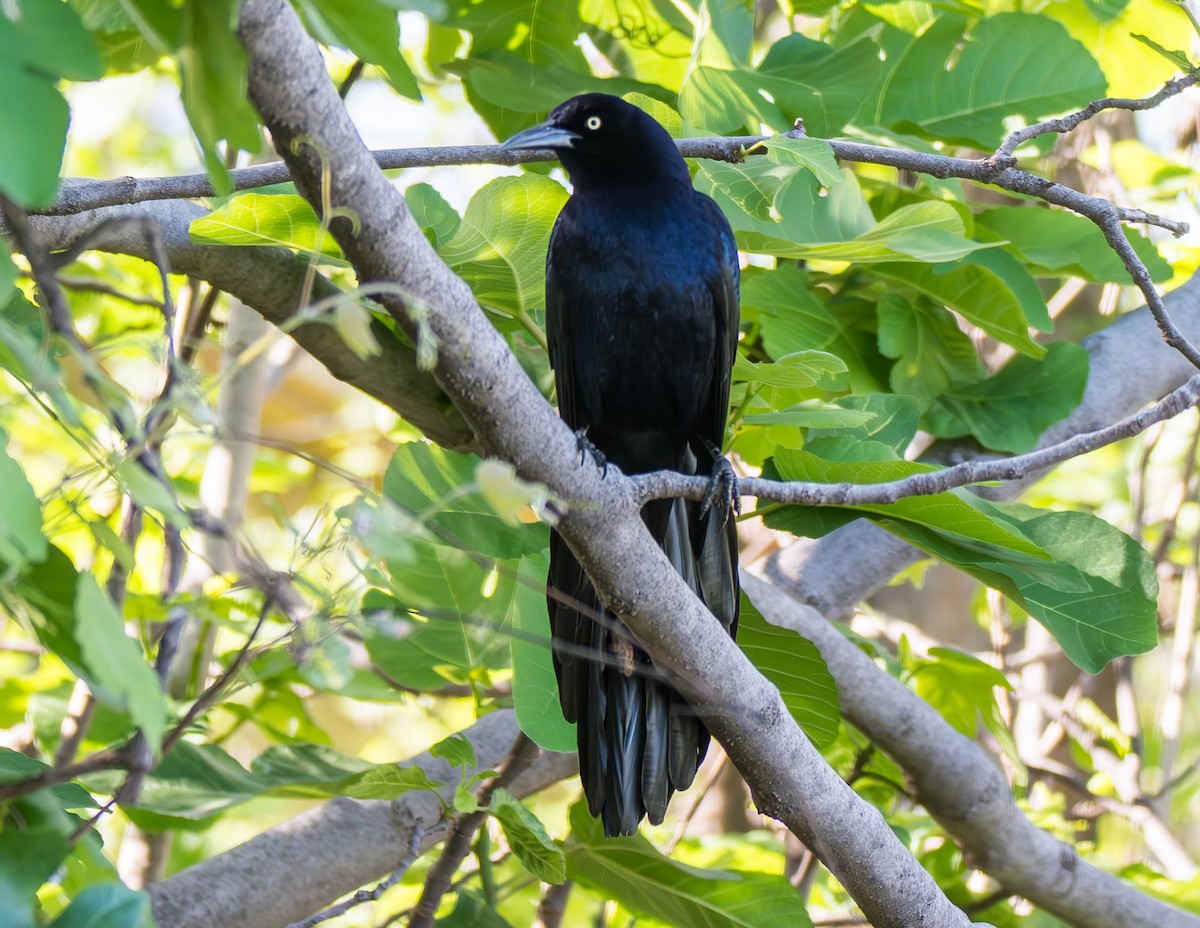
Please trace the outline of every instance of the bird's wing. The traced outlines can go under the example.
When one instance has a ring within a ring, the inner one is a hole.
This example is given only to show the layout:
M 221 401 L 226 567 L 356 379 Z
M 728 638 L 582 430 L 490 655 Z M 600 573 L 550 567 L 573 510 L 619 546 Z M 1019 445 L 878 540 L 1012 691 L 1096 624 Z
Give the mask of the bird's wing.
M 713 401 L 710 440 L 719 447 L 723 445 L 727 421 L 732 368 L 736 355 L 740 323 L 740 273 L 735 239 L 727 220 L 717 204 L 707 196 L 697 193 L 709 214 L 712 224 L 718 231 L 721 252 L 720 259 L 721 274 L 713 284 L 712 297 L 717 326 L 716 353 L 716 376 L 713 383 Z

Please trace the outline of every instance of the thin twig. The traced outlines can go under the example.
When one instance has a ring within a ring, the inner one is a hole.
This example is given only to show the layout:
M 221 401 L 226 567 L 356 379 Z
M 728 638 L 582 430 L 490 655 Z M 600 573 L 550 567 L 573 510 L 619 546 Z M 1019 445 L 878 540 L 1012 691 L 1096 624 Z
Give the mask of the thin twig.
M 569 896 L 574 885 L 573 880 L 566 880 L 559 884 L 547 884 L 538 905 L 536 919 L 531 928 L 560 928 Z
M 370 890 L 359 890 L 348 899 L 299 921 L 289 924 L 286 928 L 311 928 L 323 922 L 341 915 L 362 904 L 379 900 L 387 890 L 398 884 L 419 855 L 420 842 L 428 834 L 440 830 L 440 825 L 428 830 L 413 826 L 407 852 L 389 876 Z
M 528 737 L 521 734 L 498 769 L 499 776 L 486 780 L 477 793 L 480 807 L 477 811 L 459 816 L 453 821 L 441 855 L 431 868 L 425 882 L 421 895 L 408 924 L 409 928 L 432 928 L 440 901 L 452 885 L 454 873 L 469 853 L 474 834 L 483 824 L 490 813 L 487 806 L 496 788 L 507 788 L 536 758 L 540 750 Z
M 759 478 L 741 478 L 738 482 L 739 492 L 743 495 L 785 504 L 844 506 L 893 503 L 905 497 L 935 494 L 981 482 L 1018 480 L 1071 459 L 1141 433 L 1154 424 L 1175 417 L 1200 401 L 1200 375 L 1196 375 L 1158 401 L 1135 414 L 1103 428 L 1080 434 L 1060 443 L 1026 454 L 1003 459 L 967 461 L 941 470 L 920 473 L 898 480 L 867 484 L 838 483 L 828 484 L 800 481 L 778 481 Z M 670 471 L 659 471 L 632 477 L 640 502 L 672 497 L 702 500 L 708 487 L 707 478 L 689 476 Z

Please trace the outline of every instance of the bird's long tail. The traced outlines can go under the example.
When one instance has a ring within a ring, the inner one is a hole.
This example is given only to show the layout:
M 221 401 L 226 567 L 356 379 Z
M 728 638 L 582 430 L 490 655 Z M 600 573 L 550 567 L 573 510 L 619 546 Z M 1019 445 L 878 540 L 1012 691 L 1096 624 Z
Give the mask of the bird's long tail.
M 689 787 L 707 750 L 710 734 L 682 696 L 666 684 L 620 620 L 600 604 L 591 582 L 562 538 L 552 532 L 548 598 L 555 664 L 564 716 L 576 724 L 581 778 L 591 813 L 601 819 L 607 836 L 634 834 L 644 814 L 655 824 L 662 822 L 671 793 Z M 738 609 L 737 540 L 734 519 L 717 506 L 701 518 L 698 504 L 678 499 L 648 504 L 643 518 L 674 566 L 732 636 L 736 631 Z

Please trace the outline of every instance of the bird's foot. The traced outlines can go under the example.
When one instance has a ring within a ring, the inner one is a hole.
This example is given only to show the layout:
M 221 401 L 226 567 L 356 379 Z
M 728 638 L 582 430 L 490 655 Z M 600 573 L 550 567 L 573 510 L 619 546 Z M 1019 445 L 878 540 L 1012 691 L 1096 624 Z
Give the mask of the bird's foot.
M 587 438 L 588 429 L 586 426 L 575 431 L 576 445 L 580 455 L 580 467 L 584 464 L 589 456 L 602 473 L 602 478 L 607 476 L 607 459 L 603 452 Z
M 713 507 L 723 514 L 723 521 L 727 521 L 731 512 L 735 515 L 740 515 L 740 497 L 737 476 L 730 463 L 714 445 L 710 449 L 714 455 L 714 462 L 707 491 L 702 503 L 700 513 L 702 519 Z

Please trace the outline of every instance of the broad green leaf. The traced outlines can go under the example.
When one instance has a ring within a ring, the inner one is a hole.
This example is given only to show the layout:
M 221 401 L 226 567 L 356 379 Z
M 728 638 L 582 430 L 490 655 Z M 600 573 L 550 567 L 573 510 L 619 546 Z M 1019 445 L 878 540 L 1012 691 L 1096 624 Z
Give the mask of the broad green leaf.
M 1037 360 L 1016 356 L 996 374 L 979 383 L 955 385 L 935 399 L 924 420 L 925 429 L 937 436 L 949 438 L 972 435 L 986 448 L 1017 453 L 1032 450 L 1044 429 L 1071 413 L 1082 398 L 1088 375 L 1088 353 L 1072 342 L 1056 342 L 1049 345 L 1045 358 Z
M 1017 297 L 997 275 L 988 268 L 961 262 L 955 265 L 940 266 L 925 264 L 895 263 L 874 265 L 872 273 L 946 305 L 956 313 L 994 338 L 1034 358 L 1044 356 L 1045 349 L 1030 338 L 1028 320 Z
M 461 223 L 461 217 L 433 186 L 425 183 L 417 183 L 407 188 L 404 193 L 407 206 L 415 222 L 425 233 L 434 247 L 439 249 L 454 236 Z
M 474 748 L 469 740 L 463 734 L 455 733 L 434 744 L 430 749 L 431 756 L 447 760 L 451 765 L 464 768 L 476 765 L 477 761 Z
M 0 832 L 0 910 L 5 916 L 5 925 L 14 928 L 35 928 L 36 892 L 59 866 L 69 849 L 68 835 L 58 828 L 40 823 L 36 826 Z
M 792 716 L 818 748 L 828 747 L 837 735 L 840 721 L 839 697 L 836 683 L 820 653 L 812 642 L 791 631 L 768 623 L 749 599 L 742 594 L 737 640 L 738 644 L 758 670 L 779 689 L 784 702 Z
M 122 620 L 112 602 L 90 574 L 80 574 L 77 581 L 74 607 L 76 615 L 75 632 L 83 658 L 89 670 L 89 681 L 99 699 L 128 713 L 154 750 L 158 744 L 165 730 L 167 720 L 164 695 L 157 676 L 149 664 L 142 648 L 126 635 Z
M 896 393 L 914 395 L 922 409 L 928 407 L 933 399 L 957 383 L 970 383 L 983 378 L 985 370 L 969 337 L 959 329 L 950 314 L 922 300 L 910 301 L 895 294 L 886 294 L 878 301 L 878 347 L 885 356 L 895 359 L 890 375 L 890 384 Z
M 792 138 L 784 136 L 776 136 L 767 141 L 767 159 L 777 164 L 797 166 L 810 170 L 822 185 L 830 187 L 842 180 L 843 176 L 831 147 L 823 140 L 811 138 Z
M 27 207 L 45 206 L 52 202 L 57 191 L 69 117 L 67 103 L 56 88 L 54 80 L 33 72 L 20 63 L 6 58 L 0 58 L 0 95 L 6 102 L 0 110 L 0 192 Z
M 788 388 L 807 388 L 821 382 L 827 375 L 844 372 L 847 368 L 840 358 L 827 352 L 815 350 L 805 350 L 786 355 L 773 362 L 753 362 L 741 355 L 736 356 L 732 373 L 733 383 L 750 382 Z
M 1037 273 L 1052 275 L 1068 274 L 1097 282 L 1130 283 L 1130 275 L 1097 226 L 1084 217 L 1064 211 L 1032 207 L 1001 207 L 985 211 L 976 217 L 976 222 L 1010 243 L 1009 247 Z M 1173 272 L 1169 264 L 1162 259 L 1154 245 L 1140 233 L 1127 231 L 1125 235 L 1155 281 L 1160 283 L 1170 280 Z
M 1012 687 L 1003 672 L 971 655 L 946 648 L 931 648 L 928 659 L 916 660 L 911 676 L 916 692 L 939 712 L 960 733 L 973 738 L 976 734 L 979 720 L 998 717 L 998 709 L 994 693 L 996 687 L 1011 691 Z
M 6 747 L 0 747 L 0 784 L 9 784 L 31 779 L 42 775 L 52 769 L 48 764 Z M 64 809 L 80 809 L 93 808 L 97 805 L 91 795 L 76 783 L 65 783 L 51 787 L 51 791 Z
M 689 866 L 663 855 L 642 836 L 604 839 L 599 823 L 590 818 L 583 803 L 576 803 L 568 813 L 573 835 L 566 845 L 567 876 L 604 897 L 614 899 L 638 917 L 657 919 L 668 924 L 722 928 L 804 928 L 812 925 L 800 897 L 783 876 L 759 872 L 706 869 Z
M 798 117 L 803 118 L 809 134 L 819 137 L 835 136 L 854 116 L 877 79 L 881 66 L 877 45 L 865 37 L 836 48 L 795 33 L 775 42 L 756 70 L 749 65 L 748 31 L 737 24 L 749 21 L 742 7 L 706 1 L 699 10 L 692 63 L 679 96 L 681 116 L 687 123 L 715 134 L 730 134 L 742 128 L 757 133 L 763 125 L 777 132 L 789 131 Z
M 49 553 L 49 545 L 44 535 L 41 508 L 38 499 L 19 465 L 5 451 L 8 441 L 8 435 L 0 428 L 0 485 L 5 488 L 0 497 L 0 559 L 8 569 L 20 569 L 27 561 L 43 561 Z
M 302 196 L 286 194 L 271 195 L 249 192 L 234 196 L 213 212 L 192 222 L 189 229 L 191 240 L 204 244 L 218 244 L 248 246 L 283 246 L 340 265 L 346 264 L 339 247 L 328 232 L 321 229 L 319 220 L 308 202 Z
M 458 889 L 454 908 L 449 914 L 437 919 L 434 928 L 513 928 L 508 922 L 478 894 L 470 890 Z
M 996 275 L 1015 297 L 1028 323 L 1040 332 L 1049 333 L 1054 331 L 1054 322 L 1050 317 L 1045 298 L 1037 282 L 1025 263 L 1007 249 L 999 247 L 974 252 L 961 260 L 963 264 L 978 265 Z M 984 241 L 990 240 L 994 233 L 976 223 L 974 237 Z
M 1135 2 L 1126 4 L 1116 16 L 1096 16 L 1094 0 L 1062 0 L 1041 8 L 1042 13 L 1058 21 L 1097 58 L 1108 80 L 1108 95 L 1118 97 L 1141 97 L 1154 92 L 1167 80 L 1177 76 L 1179 70 L 1175 62 L 1138 40 L 1134 35 L 1141 35 L 1168 49 L 1187 47 L 1184 38 L 1193 35 L 1192 26 L 1183 10 L 1172 2 Z
M 421 98 L 420 89 L 412 72 L 400 51 L 400 29 L 395 5 L 371 0 L 300 0 L 300 7 L 310 31 L 323 43 L 343 47 L 353 52 L 361 60 L 380 67 L 394 90 L 406 97 L 416 100 Z
M 955 492 L 946 492 L 932 495 L 908 497 L 891 504 L 866 504 L 850 507 L 833 507 L 868 515 L 888 529 L 891 522 L 898 521 L 930 526 L 939 532 L 972 542 L 1003 548 L 1026 558 L 1041 559 L 1049 557 L 1040 547 L 1008 524 L 998 521 L 979 509 L 974 502 Z M 780 449 L 773 459 L 774 469 L 780 479 L 834 484 L 844 482 L 869 484 L 899 479 L 917 473 L 937 470 L 930 466 L 902 460 L 853 462 L 829 461 L 803 451 Z M 787 505 L 779 508 L 766 517 L 768 525 L 788 530 L 788 511 L 827 507 L 802 507 Z
M 545 524 L 514 524 L 503 518 L 481 493 L 474 490 L 481 461 L 477 456 L 456 453 L 426 442 L 407 442 L 397 447 L 384 478 L 383 492 L 406 512 L 419 516 L 433 534 L 445 543 L 490 557 L 511 558 L 537 553 L 545 549 L 548 541 Z
M 902 207 L 856 237 L 842 241 L 787 241 L 776 238 L 777 233 L 757 229 L 746 233 L 740 238 L 747 249 L 786 258 L 816 260 L 851 261 L 857 264 L 892 262 L 942 263 L 957 260 L 978 251 L 995 247 L 993 243 L 978 242 L 965 238 L 962 218 L 950 204 L 938 201 L 928 201 Z
M 51 924 L 49 928 L 144 928 L 151 920 L 150 898 L 146 893 L 135 891 L 118 882 L 97 884 L 86 887 Z
M 229 193 L 229 183 L 226 168 L 217 144 L 224 140 L 232 148 L 254 152 L 259 150 L 258 115 L 248 100 L 245 52 L 235 33 L 235 24 L 239 5 L 237 0 L 185 0 L 180 12 L 180 46 L 176 49 L 184 106 L 193 130 L 197 136 L 210 178 L 218 194 Z
M 677 139 L 683 136 L 683 126 L 682 119 L 678 112 L 666 103 L 642 93 L 632 92 L 623 95 L 623 99 L 643 110 L 663 126 L 672 137 Z
M 808 435 L 808 447 L 820 456 L 829 457 L 814 450 L 813 443 L 835 438 L 848 438 L 859 443 L 874 442 L 883 444 L 892 450 L 894 458 L 901 458 L 917 432 L 920 414 L 919 405 L 913 397 L 901 394 L 876 393 L 865 395 L 852 395 L 837 398 L 834 402 L 848 411 L 859 411 L 871 415 L 864 423 L 839 427 L 836 431 L 821 429 L 811 430 Z
M 546 251 L 552 226 L 567 198 L 567 193 L 558 182 L 532 174 L 524 175 L 498 178 L 482 187 L 471 199 L 457 231 L 441 250 L 442 259 L 471 285 L 476 297 L 483 305 L 516 316 L 543 306 Z
M 183 529 L 190 527 L 190 520 L 173 495 L 172 489 L 163 481 L 151 474 L 136 460 L 127 459 L 120 462 L 116 468 L 116 473 L 125 492 L 143 509 L 150 508 L 161 514 L 164 520 L 178 528 Z
M 566 866 L 562 848 L 550 839 L 542 823 L 532 811 L 505 789 L 499 788 L 492 792 L 489 810 L 501 825 L 509 846 L 527 871 L 543 882 L 558 885 L 566 880 Z
M 835 403 L 826 403 L 815 399 L 801 402 L 780 410 L 764 413 L 752 413 L 744 417 L 745 423 L 751 425 L 765 425 L 788 426 L 800 428 L 829 429 L 848 428 L 865 424 L 873 418 L 871 413 L 847 408 Z
M 367 771 L 355 778 L 339 789 L 340 794 L 359 799 L 392 800 L 412 790 L 425 790 L 437 792 L 442 784 L 430 779 L 421 768 L 389 765 L 381 765 Z
M 979 19 L 960 46 L 966 21 L 952 14 L 941 17 L 917 40 L 888 77 L 888 89 L 879 106 L 885 125 L 937 139 L 993 150 L 1004 140 L 1006 120 L 1018 115 L 1029 121 L 1081 106 L 1106 94 L 1107 81 L 1087 49 L 1071 39 L 1063 27 L 1045 16 L 1023 13 L 1000 13 Z
M 59 77 L 76 81 L 90 81 L 104 76 L 103 63 L 92 39 L 75 9 L 69 4 L 42 0 L 7 0 L 0 18 L 0 60 L 13 64 L 20 64 L 41 75 Z
M 551 638 L 544 591 L 549 562 L 541 555 L 522 559 L 517 579 L 516 606 L 510 643 L 513 674 L 513 703 L 521 730 L 545 750 L 569 753 L 576 749 L 575 726 L 563 718 L 551 653 Z
M 996 518 L 1005 521 L 1052 555 L 1054 561 L 1022 564 L 1012 560 L 994 561 L 976 552 L 948 549 L 943 540 L 917 531 L 905 539 L 1009 596 L 1047 627 L 1070 660 L 1088 673 L 1096 673 L 1115 657 L 1143 653 L 1157 643 L 1157 580 L 1149 557 L 1138 543 L 1099 518 L 1081 512 L 1052 512 L 1014 504 L 987 503 L 981 500 L 975 503 Z

